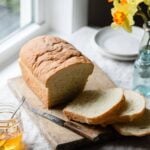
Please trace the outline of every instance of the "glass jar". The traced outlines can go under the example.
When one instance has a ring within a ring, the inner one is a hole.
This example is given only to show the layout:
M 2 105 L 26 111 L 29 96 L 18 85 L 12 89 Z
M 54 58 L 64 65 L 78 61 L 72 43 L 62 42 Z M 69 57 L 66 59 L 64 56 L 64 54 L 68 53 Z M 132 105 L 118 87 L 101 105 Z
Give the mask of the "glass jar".
M 13 115 L 17 108 L 13 105 L 8 105 L 0 104 L 0 150 L 24 150 L 23 139 L 23 131 L 21 119 L 21 112 L 19 111 L 18 110 L 14 117 Z
M 145 24 L 144 25 L 144 30 L 145 30 L 143 38 L 141 42 L 139 51 L 139 55 L 134 64 L 134 68 L 133 81 L 133 88 L 134 90 L 139 92 L 145 96 L 148 97 L 150 97 L 150 21 Z

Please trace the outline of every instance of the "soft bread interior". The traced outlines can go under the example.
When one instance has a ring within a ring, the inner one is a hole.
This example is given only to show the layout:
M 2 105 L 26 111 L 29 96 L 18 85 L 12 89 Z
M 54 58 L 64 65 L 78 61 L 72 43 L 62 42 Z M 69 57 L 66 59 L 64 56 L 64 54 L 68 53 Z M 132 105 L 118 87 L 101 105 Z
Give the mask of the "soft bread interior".
M 75 64 L 70 66 L 63 69 L 58 72 L 48 80 L 48 84 L 46 88 L 44 84 L 45 83 L 40 82 L 20 59 L 19 62 L 23 76 L 24 79 L 28 85 L 36 95 L 40 96 L 39 97 L 42 101 L 45 106 L 50 108 L 58 104 L 61 104 L 73 99 L 78 93 L 82 91 L 84 87 L 88 77 L 92 72 L 93 68 L 93 65 L 89 64 Z
M 146 107 L 145 104 L 145 98 L 143 96 L 136 92 L 128 90 L 125 90 L 124 93 L 125 99 L 125 103 L 121 110 L 116 115 L 112 116 L 106 120 L 103 124 L 103 126 L 107 126 L 106 125 L 115 123 L 120 122 L 130 122 L 139 118 L 144 114 L 145 108 Z
M 58 72 L 53 76 L 49 79 L 48 84 L 49 91 L 49 95 L 51 102 L 49 102 L 53 105 L 59 104 L 69 101 L 67 100 L 71 100 L 78 95 L 78 93 L 82 91 L 84 87 L 88 77 L 92 72 L 93 68 L 92 70 L 93 66 L 90 64 L 75 64 L 70 66 L 66 68 L 65 68 Z
M 145 100 L 143 96 L 138 93 L 133 91 L 125 90 L 124 93 L 126 103 L 126 107 L 120 114 L 120 118 L 125 116 L 129 116 L 132 120 L 132 118 L 135 119 L 133 118 L 137 116 L 134 115 L 137 115 L 141 113 L 145 110 Z
M 99 124 L 101 121 L 107 119 L 104 117 L 112 117 L 108 115 L 111 113 L 112 114 L 116 112 L 120 107 L 119 103 L 124 102 L 123 95 L 123 90 L 120 88 L 112 88 L 114 89 L 110 89 L 104 92 L 94 91 L 85 91 L 78 97 L 72 102 L 64 109 L 64 113 L 69 119 L 78 121 L 83 122 L 90 123 Z
M 30 89 L 38 96 L 46 108 L 48 107 L 48 88 L 45 87 L 43 83 L 38 80 L 27 67 L 21 60 L 20 58 L 19 63 L 21 67 L 22 75 L 24 80 L 27 84 Z

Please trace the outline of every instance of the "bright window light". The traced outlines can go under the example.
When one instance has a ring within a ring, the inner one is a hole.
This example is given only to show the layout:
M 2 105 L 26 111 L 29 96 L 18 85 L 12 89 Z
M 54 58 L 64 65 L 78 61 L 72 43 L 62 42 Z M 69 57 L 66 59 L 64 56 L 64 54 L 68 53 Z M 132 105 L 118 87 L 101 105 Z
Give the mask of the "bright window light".
M 7 38 L 15 32 L 23 28 L 28 25 L 32 22 L 32 0 L 0 0 L 0 42 L 1 42 Z

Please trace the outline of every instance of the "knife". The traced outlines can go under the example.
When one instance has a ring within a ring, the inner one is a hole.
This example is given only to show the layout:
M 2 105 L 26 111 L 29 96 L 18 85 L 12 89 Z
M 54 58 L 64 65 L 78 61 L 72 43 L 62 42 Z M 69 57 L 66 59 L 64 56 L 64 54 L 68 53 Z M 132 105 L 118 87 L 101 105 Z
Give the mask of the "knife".
M 63 127 L 68 129 L 90 140 L 95 142 L 99 140 L 101 137 L 103 140 L 103 136 L 109 135 L 109 134 L 108 130 L 106 130 L 100 127 L 95 128 L 94 126 L 90 126 L 85 124 L 78 123 L 73 121 L 66 121 L 51 114 L 42 109 L 37 109 L 29 105 L 28 102 L 27 102 L 25 97 L 23 96 L 21 99 L 21 101 L 24 101 L 24 105 L 28 110 L 41 117 L 51 121 L 56 124 Z
M 87 125 L 83 125 L 79 123 L 72 121 L 66 121 L 53 115 L 43 111 L 43 110 L 36 109 L 34 108 L 30 108 L 31 111 L 35 114 L 49 120 L 58 125 L 68 129 L 88 139 L 95 142 L 99 140 L 99 135 L 105 134 L 106 133 L 102 130 L 100 130 L 93 128 L 92 128 Z

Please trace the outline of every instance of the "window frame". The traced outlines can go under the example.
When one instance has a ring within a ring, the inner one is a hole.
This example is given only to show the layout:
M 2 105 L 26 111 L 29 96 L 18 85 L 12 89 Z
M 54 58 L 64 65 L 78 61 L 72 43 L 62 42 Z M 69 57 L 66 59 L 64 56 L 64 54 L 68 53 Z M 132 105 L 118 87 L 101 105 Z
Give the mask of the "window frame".
M 43 34 L 45 34 L 53 30 L 59 33 L 67 34 L 67 36 L 70 35 L 77 30 L 83 26 L 87 25 L 88 4 L 88 0 L 38 0 L 34 0 L 34 23 L 29 24 L 29 25 L 13 35 L 9 38 L 0 44 L 0 66 L 1 66 L 7 62 L 10 58 L 14 57 L 19 54 L 18 53 L 22 45 L 30 39 L 36 36 Z M 64 13 L 64 17 L 67 21 L 66 23 L 62 16 L 61 12 L 62 12 L 65 11 Z M 59 13 L 55 13 L 55 9 L 58 11 L 60 11 Z M 28 3 L 30 2 L 26 0 L 23 1 Z M 22 10 L 20 11 L 24 11 L 26 10 Z M 78 10 L 76 9 L 79 8 Z M 61 25 L 59 24 L 62 23 Z
M 32 14 L 32 2 L 33 4 L 32 0 L 20 0 L 20 26 L 21 28 L 32 22 L 32 17 L 33 19 Z M 27 10 L 29 11 L 26 11 Z
M 30 16 L 33 15 L 35 16 L 34 21 L 34 23 L 32 23 L 23 28 L 16 31 L 8 36 L 8 38 L 4 39 L 0 45 L 0 66 L 4 65 L 9 59 L 16 56 L 19 50 L 24 43 L 31 38 L 38 35 L 43 34 L 47 32 L 49 28 L 48 27 L 47 21 L 45 19 L 44 14 L 45 0 L 34 0 L 34 12 L 32 12 L 34 14 L 31 14 L 31 12 L 28 14 L 28 18 L 25 18 L 25 22 L 24 23 L 31 21 L 32 17 Z M 28 5 L 28 7 L 31 7 L 31 0 L 21 0 L 21 3 L 19 4 L 24 5 Z M 22 9 L 19 11 L 23 14 L 25 14 L 26 9 Z M 21 20 L 23 17 L 23 15 L 21 15 Z M 20 6 L 20 8 L 24 8 L 21 6 Z M 39 12 L 41 13 L 38 13 Z

